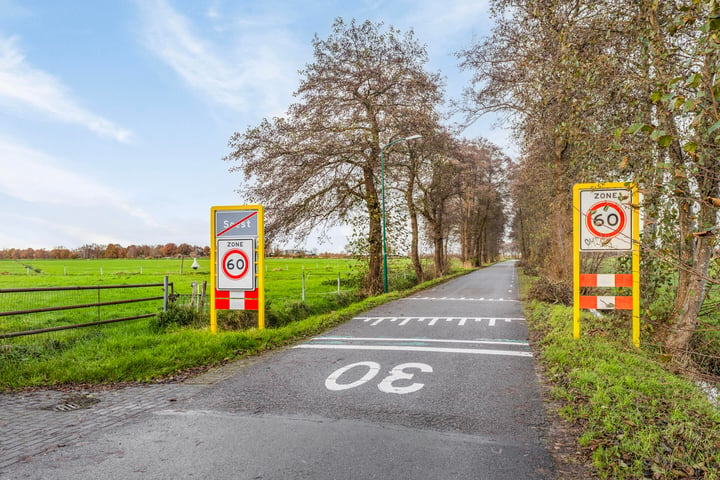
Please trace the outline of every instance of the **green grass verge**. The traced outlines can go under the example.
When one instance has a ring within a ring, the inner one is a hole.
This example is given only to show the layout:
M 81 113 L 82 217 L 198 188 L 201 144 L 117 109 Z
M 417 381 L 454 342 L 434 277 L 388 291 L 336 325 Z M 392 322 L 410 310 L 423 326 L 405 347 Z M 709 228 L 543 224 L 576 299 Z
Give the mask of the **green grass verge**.
M 662 363 L 658 353 L 635 348 L 630 341 L 629 319 L 583 317 L 582 324 L 583 337 L 574 341 L 572 334 L 573 308 L 531 301 L 523 302 L 530 329 L 539 336 L 540 359 L 552 388 L 552 394 L 560 403 L 559 416 L 583 431 L 578 441 L 590 457 L 600 477 L 608 479 L 636 479 L 640 478 L 669 479 L 685 478 L 720 479 L 720 409 L 714 406 L 692 381 L 669 372 Z
M 289 345 L 309 336 L 315 335 L 350 319 L 363 311 L 448 280 L 470 271 L 464 271 L 402 291 L 365 299 L 338 310 L 314 316 L 279 327 L 261 330 L 227 331 L 214 335 L 205 329 L 198 330 L 191 327 L 170 329 L 160 333 L 151 329 L 148 321 L 139 321 L 67 332 L 67 336 L 51 336 L 44 339 L 39 336 L 30 343 L 14 343 L 0 344 L 0 391 L 7 391 L 30 387 L 52 386 L 72 384 L 93 384 L 159 380 L 193 368 L 217 364 Z

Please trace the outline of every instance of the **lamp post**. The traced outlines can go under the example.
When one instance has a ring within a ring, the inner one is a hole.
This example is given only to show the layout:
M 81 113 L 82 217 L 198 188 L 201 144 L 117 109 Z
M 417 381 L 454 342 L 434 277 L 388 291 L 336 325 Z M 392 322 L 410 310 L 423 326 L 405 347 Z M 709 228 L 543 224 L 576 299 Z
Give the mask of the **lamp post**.
M 402 141 L 406 141 L 421 138 L 421 135 L 416 134 L 406 137 L 397 139 L 387 144 L 381 148 L 381 185 L 382 207 L 382 245 L 383 261 L 384 283 L 384 293 L 388 293 L 388 274 L 387 259 L 386 236 L 386 225 L 385 202 L 384 162 L 384 149 L 394 144 Z

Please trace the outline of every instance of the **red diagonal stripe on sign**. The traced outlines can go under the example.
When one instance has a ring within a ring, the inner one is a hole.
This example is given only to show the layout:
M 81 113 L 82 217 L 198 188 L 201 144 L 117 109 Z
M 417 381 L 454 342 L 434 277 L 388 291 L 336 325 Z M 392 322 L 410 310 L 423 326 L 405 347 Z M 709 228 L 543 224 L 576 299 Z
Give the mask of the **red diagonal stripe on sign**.
M 259 212 L 255 211 L 254 212 L 244 218 L 226 229 L 217 234 L 218 237 L 222 235 L 233 228 L 242 223 L 251 217 L 257 214 Z

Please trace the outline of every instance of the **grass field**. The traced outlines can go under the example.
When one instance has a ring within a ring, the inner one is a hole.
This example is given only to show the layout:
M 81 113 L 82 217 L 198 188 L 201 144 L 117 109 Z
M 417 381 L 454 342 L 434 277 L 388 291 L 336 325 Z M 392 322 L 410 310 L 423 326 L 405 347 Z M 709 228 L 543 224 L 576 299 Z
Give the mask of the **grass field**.
M 365 264 L 353 259 L 299 259 L 267 258 L 266 263 L 266 319 L 270 328 L 264 332 L 255 330 L 233 331 L 227 326 L 245 327 L 249 324 L 220 323 L 219 335 L 211 335 L 204 322 L 161 329 L 153 328 L 155 318 L 0 340 L 0 390 L 67 383 L 98 383 L 155 379 L 182 370 L 224 361 L 286 343 L 290 339 L 344 320 L 373 299 L 362 301 L 359 290 L 365 271 Z M 0 260 L 0 289 L 38 287 L 161 283 L 166 274 L 179 295 L 190 295 L 192 282 L 209 281 L 209 260 L 200 258 L 198 270 L 191 269 L 192 259 L 114 260 Z M 130 304 L 101 311 L 93 308 L 17 316 L 0 317 L 0 333 L 91 321 L 146 312 L 160 312 L 162 303 L 158 300 L 147 304 Z M 68 305 L 113 300 L 120 294 L 113 290 L 91 290 L 87 292 L 0 294 L 0 312 L 47 306 Z M 407 260 L 393 259 L 390 263 L 390 289 L 397 290 L 408 288 L 415 282 Z M 141 289 L 142 296 L 162 294 L 162 287 Z M 305 300 L 301 300 L 304 276 Z
M 16 288 L 103 285 L 162 284 L 166 275 L 181 303 L 188 303 L 193 283 L 200 285 L 206 281 L 209 295 L 210 267 L 208 258 L 198 258 L 199 269 L 192 270 L 192 259 L 166 259 L 41 260 L 0 260 L 0 289 Z M 284 323 L 294 318 L 330 310 L 341 300 L 344 306 L 349 298 L 357 298 L 365 271 L 365 263 L 352 259 L 326 259 L 318 258 L 302 259 L 268 258 L 265 264 L 265 288 L 267 309 Z M 162 287 L 128 291 L 113 290 L 34 293 L 0 294 L 0 311 L 13 311 L 50 306 L 96 303 L 123 299 L 129 297 L 154 297 L 162 294 Z M 157 310 L 161 304 L 158 300 L 154 306 L 146 303 L 102 308 L 102 312 L 90 309 L 37 314 L 25 318 L 0 317 L 0 332 L 14 331 L 13 322 L 31 322 L 42 328 L 59 324 L 82 323 L 103 318 L 115 318 L 148 312 L 148 308 Z M 390 289 L 406 288 L 415 282 L 407 260 L 393 260 L 390 264 Z M 209 308 L 209 300 L 204 304 Z
M 161 283 L 167 274 L 177 293 L 190 294 L 192 282 L 210 281 L 210 262 L 208 258 L 198 258 L 199 269 L 191 269 L 192 259 L 166 259 L 30 260 L 0 260 L 0 289 L 25 287 L 149 283 Z M 357 279 L 365 273 L 365 263 L 354 259 L 294 258 L 266 258 L 265 263 L 265 285 L 267 297 L 274 301 L 287 300 L 300 300 L 302 295 L 302 277 L 305 273 L 306 297 L 337 292 L 338 274 L 342 291 L 357 290 Z M 415 277 L 406 259 L 390 259 L 390 286 L 405 286 L 410 277 Z

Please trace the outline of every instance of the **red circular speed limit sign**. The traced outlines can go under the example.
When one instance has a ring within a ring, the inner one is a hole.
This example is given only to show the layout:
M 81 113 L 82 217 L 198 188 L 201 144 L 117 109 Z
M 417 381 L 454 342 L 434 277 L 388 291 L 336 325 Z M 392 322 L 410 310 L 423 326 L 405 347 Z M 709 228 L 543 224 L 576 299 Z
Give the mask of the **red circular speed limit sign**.
M 248 272 L 249 262 L 247 256 L 242 250 L 236 249 L 230 249 L 223 257 L 221 262 L 223 273 L 228 277 L 235 280 L 242 278 Z
M 586 217 L 586 224 L 587 228 L 592 235 L 602 238 L 611 238 L 619 234 L 625 226 L 626 222 L 626 216 L 624 210 L 617 204 L 613 202 L 605 201 L 593 205 Z

